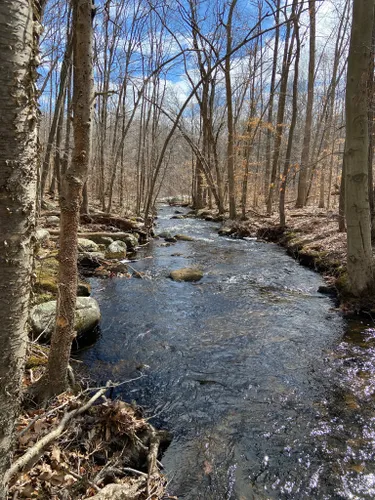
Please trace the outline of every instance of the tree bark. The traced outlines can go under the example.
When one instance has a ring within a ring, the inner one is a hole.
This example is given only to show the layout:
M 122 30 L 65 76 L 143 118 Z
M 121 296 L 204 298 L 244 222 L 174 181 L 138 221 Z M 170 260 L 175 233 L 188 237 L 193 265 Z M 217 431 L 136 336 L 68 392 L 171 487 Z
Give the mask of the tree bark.
M 67 373 L 72 341 L 76 334 L 74 327 L 75 310 L 77 290 L 77 260 L 78 250 L 77 237 L 82 199 L 83 188 L 87 178 L 91 147 L 90 135 L 91 127 L 91 111 L 93 98 L 92 33 L 92 0 L 73 0 L 74 53 L 73 60 L 74 65 L 73 82 L 73 122 L 74 144 L 72 162 L 62 179 L 62 185 L 60 201 L 61 213 L 60 224 L 59 283 L 56 319 L 56 326 L 51 339 L 51 347 L 45 375 L 37 387 L 37 398 L 45 399 L 64 391 L 68 387 Z
M 35 223 L 36 193 L 37 127 L 38 120 L 35 85 L 36 76 L 37 28 L 40 13 L 31 0 L 1 0 L 0 5 L 0 192 L 0 268 L 1 272 L 0 287 L 0 321 L 1 325 L 0 342 L 0 498 L 5 499 L 7 495 L 4 474 L 10 465 L 12 441 L 15 420 L 18 416 L 21 381 L 24 365 L 27 336 L 27 324 L 32 266 L 32 240 Z
M 369 147 L 368 124 L 368 96 L 367 85 L 371 51 L 372 31 L 374 12 L 374 0 L 353 0 L 353 18 L 348 63 L 346 98 L 346 184 L 347 258 L 347 266 L 350 290 L 353 295 L 364 299 L 366 295 L 373 287 L 373 264 L 371 242 L 370 210 L 368 192 L 368 153 Z
M 315 10 L 315 0 L 309 0 L 310 35 L 309 46 L 309 59 L 308 82 L 308 90 L 305 125 L 303 145 L 298 186 L 298 194 L 296 204 L 296 208 L 302 208 L 306 204 L 308 168 L 310 153 L 311 134 L 312 124 L 312 119 L 314 96 L 315 68 L 315 43 L 316 33 Z

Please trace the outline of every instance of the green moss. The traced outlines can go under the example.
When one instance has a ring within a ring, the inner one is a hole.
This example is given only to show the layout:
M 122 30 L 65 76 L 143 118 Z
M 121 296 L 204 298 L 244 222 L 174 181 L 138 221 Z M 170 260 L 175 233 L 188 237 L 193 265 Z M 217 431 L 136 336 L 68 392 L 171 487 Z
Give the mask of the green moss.
M 36 305 L 38 305 L 48 301 L 53 300 L 53 295 L 50 293 L 39 293 L 34 296 L 33 304 Z
M 47 363 L 47 358 L 43 356 L 31 355 L 30 355 L 26 361 L 26 366 L 25 364 L 26 369 L 30 369 L 35 368 L 41 366 L 45 366 Z

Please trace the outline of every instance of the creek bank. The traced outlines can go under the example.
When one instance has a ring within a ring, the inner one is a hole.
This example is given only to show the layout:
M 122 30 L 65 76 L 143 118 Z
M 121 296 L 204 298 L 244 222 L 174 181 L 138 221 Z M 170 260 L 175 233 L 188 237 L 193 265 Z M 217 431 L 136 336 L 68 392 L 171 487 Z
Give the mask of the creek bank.
M 171 443 L 171 436 L 168 432 L 156 430 L 143 415 L 142 409 L 133 404 L 129 404 L 119 400 L 111 400 L 109 396 L 117 384 L 108 383 L 105 387 L 92 389 L 87 386 L 87 378 L 78 372 L 78 383 L 74 391 L 68 391 L 51 400 L 47 408 L 28 408 L 23 410 L 16 423 L 15 450 L 12 475 L 9 486 L 9 500 L 15 498 L 62 498 L 77 499 L 94 498 L 98 500 L 109 498 L 125 498 L 129 500 L 144 500 L 151 497 L 157 499 L 163 497 L 167 482 L 160 470 L 161 465 L 158 460 L 162 451 Z M 29 343 L 23 385 L 25 389 L 40 378 L 44 372 L 49 349 L 45 346 Z M 49 442 L 35 456 L 36 448 L 42 440 L 47 441 L 50 436 Z M 55 432 L 64 421 L 66 422 L 60 433 Z M 21 460 L 22 467 L 14 468 Z M 29 458 L 23 461 L 28 453 Z

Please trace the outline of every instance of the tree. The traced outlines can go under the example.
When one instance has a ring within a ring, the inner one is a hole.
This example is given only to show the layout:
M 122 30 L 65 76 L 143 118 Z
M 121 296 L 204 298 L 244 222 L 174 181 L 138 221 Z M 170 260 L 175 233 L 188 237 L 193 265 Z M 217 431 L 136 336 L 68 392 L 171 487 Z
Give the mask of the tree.
M 306 201 L 308 165 L 310 154 L 311 131 L 312 125 L 314 93 L 315 71 L 315 53 L 316 23 L 315 0 L 309 0 L 310 35 L 309 42 L 309 57 L 308 80 L 308 93 L 306 111 L 303 146 L 298 187 L 298 195 L 296 203 L 296 208 L 301 208 L 305 205 Z
M 370 211 L 368 192 L 368 154 L 369 150 L 368 121 L 368 92 L 367 85 L 370 60 L 374 11 L 374 0 L 353 0 L 353 17 L 348 62 L 346 100 L 346 140 L 345 159 L 346 177 L 345 182 L 347 234 L 347 266 L 350 290 L 354 296 L 362 298 L 373 288 L 374 282 L 371 236 Z
M 35 223 L 37 136 L 37 124 L 38 120 L 35 85 L 37 58 L 37 34 L 42 5 L 34 3 L 30 0 L 1 0 L 0 5 L 0 155 L 0 183 L 1 187 L 0 206 L 1 229 L 0 234 L 0 263 L 1 269 L 0 292 L 0 320 L 1 324 L 0 349 L 0 499 L 6 498 L 6 486 L 3 480 L 4 474 L 10 465 L 13 429 L 19 406 L 21 381 L 24 364 L 27 335 L 26 324 L 28 316 L 30 281 L 32 266 L 32 240 Z
M 74 67 L 73 80 L 73 124 L 74 146 L 71 164 L 61 179 L 62 183 L 60 201 L 61 215 L 60 220 L 59 279 L 56 324 L 51 341 L 51 345 L 46 372 L 37 384 L 36 389 L 38 399 L 45 399 L 64 391 L 68 385 L 68 368 L 72 342 L 75 336 L 74 324 L 77 289 L 77 280 L 78 230 L 83 190 L 87 177 L 91 148 L 90 139 L 91 129 L 93 93 L 92 46 L 92 0 L 73 0 L 73 26 L 74 34 L 73 63 Z

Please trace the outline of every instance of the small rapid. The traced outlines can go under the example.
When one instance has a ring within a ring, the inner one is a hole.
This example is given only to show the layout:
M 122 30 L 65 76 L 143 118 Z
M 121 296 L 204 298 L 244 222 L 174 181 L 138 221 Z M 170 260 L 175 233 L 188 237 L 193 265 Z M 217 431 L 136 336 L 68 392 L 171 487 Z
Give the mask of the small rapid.
M 173 433 L 173 440 L 163 457 L 170 493 L 186 500 L 305 499 L 366 499 L 375 497 L 375 412 L 373 408 L 375 389 L 375 330 L 359 322 L 348 323 L 337 313 L 331 300 L 317 291 L 323 280 L 317 273 L 302 267 L 277 246 L 253 240 L 234 240 L 217 236 L 218 224 L 194 219 L 172 219 L 175 209 L 164 206 L 160 208 L 157 230 L 189 235 L 194 241 L 180 241 L 169 246 L 162 239 L 153 241 L 139 252 L 131 267 L 144 274 L 144 279 L 124 279 L 92 280 L 93 293 L 102 310 L 102 333 L 95 345 L 78 354 L 94 381 L 138 379 L 119 388 L 116 395 L 144 406 L 155 425 L 168 429 Z M 183 267 L 199 267 L 204 273 L 204 278 L 197 283 L 174 282 L 168 278 L 169 271 Z

